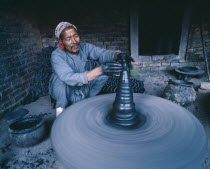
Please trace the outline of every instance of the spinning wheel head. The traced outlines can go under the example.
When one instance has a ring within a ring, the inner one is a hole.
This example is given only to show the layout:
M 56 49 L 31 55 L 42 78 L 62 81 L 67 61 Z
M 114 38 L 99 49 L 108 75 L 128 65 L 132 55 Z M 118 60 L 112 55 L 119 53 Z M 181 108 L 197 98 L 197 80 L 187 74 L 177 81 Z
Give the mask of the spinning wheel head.
M 110 168 L 115 169 L 186 169 L 198 169 L 202 164 L 207 147 L 207 138 L 204 129 L 198 120 L 189 112 L 185 109 L 167 100 L 153 96 L 138 94 L 134 94 L 134 100 L 136 108 L 136 112 L 140 112 L 147 119 L 142 127 L 133 128 L 131 131 L 121 127 L 114 127 L 106 122 L 106 118 L 108 114 L 112 109 L 112 104 L 115 98 L 115 94 L 106 94 L 86 99 L 66 109 L 58 118 L 53 125 L 51 136 L 53 146 L 60 160 L 67 169 L 106 169 Z

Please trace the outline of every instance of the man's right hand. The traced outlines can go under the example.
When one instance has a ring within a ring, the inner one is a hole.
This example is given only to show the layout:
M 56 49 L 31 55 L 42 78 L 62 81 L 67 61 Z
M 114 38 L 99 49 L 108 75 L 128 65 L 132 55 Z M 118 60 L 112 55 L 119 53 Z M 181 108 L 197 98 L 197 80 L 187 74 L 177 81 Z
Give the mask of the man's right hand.
M 97 67 L 91 70 L 86 72 L 88 82 L 93 80 L 103 74 L 102 70 L 102 66 L 98 66 L 100 67 Z
M 122 64 L 114 62 L 109 62 L 111 63 L 106 63 L 102 65 L 102 71 L 104 75 L 113 76 L 120 76 L 120 74 L 123 70 Z

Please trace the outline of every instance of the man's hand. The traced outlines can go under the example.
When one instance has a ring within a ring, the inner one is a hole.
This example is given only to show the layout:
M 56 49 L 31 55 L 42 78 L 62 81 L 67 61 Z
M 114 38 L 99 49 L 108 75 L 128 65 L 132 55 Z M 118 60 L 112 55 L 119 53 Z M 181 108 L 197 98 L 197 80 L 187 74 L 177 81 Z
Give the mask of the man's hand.
M 132 66 L 131 62 L 135 62 L 135 60 L 129 55 L 125 53 L 119 53 L 117 56 L 117 61 L 122 64 L 124 62 L 126 62 L 128 66 L 129 69 L 133 67 Z
M 119 53 L 117 56 L 117 62 L 118 60 L 121 64 L 123 60 L 127 61 L 127 63 L 134 62 L 136 61 L 129 55 L 125 53 Z
M 106 63 L 102 65 L 102 70 L 103 74 L 110 76 L 120 76 L 120 74 L 123 70 L 122 64 L 118 63 L 114 63 L 115 62 L 111 63 Z

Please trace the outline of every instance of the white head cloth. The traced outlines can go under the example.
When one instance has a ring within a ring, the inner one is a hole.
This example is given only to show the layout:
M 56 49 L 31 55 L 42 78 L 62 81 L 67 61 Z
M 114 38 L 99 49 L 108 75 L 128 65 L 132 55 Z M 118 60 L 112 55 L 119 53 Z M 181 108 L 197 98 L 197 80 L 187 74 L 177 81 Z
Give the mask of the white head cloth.
M 55 30 L 55 36 L 59 39 L 61 32 L 67 27 L 71 27 L 71 26 L 75 28 L 77 30 L 76 26 L 68 22 L 60 22 L 57 26 Z

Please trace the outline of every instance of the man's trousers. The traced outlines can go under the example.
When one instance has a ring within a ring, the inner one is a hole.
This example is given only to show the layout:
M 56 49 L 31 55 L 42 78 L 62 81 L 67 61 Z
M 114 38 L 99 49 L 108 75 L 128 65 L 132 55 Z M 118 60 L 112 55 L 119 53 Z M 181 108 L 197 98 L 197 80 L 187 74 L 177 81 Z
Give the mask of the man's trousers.
M 60 107 L 65 108 L 69 105 L 73 104 L 86 98 L 88 98 L 97 95 L 100 91 L 105 83 L 108 79 L 108 76 L 102 75 L 97 78 L 91 81 L 87 84 L 80 86 L 70 86 L 68 85 L 64 82 L 59 79 L 61 78 L 56 78 L 51 81 L 49 91 L 51 96 L 55 101 L 56 99 L 56 108 Z

